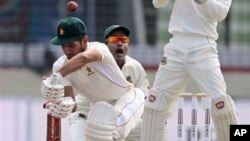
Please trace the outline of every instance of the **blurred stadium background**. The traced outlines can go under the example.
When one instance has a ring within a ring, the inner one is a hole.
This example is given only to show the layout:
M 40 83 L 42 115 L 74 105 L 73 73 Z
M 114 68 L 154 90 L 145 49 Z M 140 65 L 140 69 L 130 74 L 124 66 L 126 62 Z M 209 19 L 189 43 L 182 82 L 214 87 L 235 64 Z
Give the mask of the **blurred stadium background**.
M 91 41 L 104 41 L 103 34 L 105 28 L 112 24 L 120 24 L 125 25 L 131 29 L 131 39 L 129 55 L 139 60 L 147 71 L 151 85 L 153 84 L 154 76 L 156 70 L 163 51 L 163 47 L 168 41 L 171 36 L 167 31 L 172 4 L 162 9 L 154 9 L 151 3 L 152 0 L 128 0 L 124 1 L 116 0 L 76 0 L 80 6 L 75 13 L 69 13 L 66 9 L 66 4 L 69 0 L 0 0 L 0 115 L 0 141 L 44 141 L 46 134 L 46 111 L 42 109 L 43 100 L 40 91 L 40 82 L 43 75 L 50 74 L 50 70 L 53 62 L 62 54 L 60 47 L 52 46 L 49 42 L 51 38 L 55 36 L 56 25 L 58 20 L 67 16 L 77 16 L 87 23 L 88 33 Z M 225 21 L 219 23 L 218 30 L 219 34 L 218 45 L 219 55 L 223 72 L 228 88 L 228 93 L 234 98 L 239 111 L 239 115 L 243 124 L 250 124 L 250 18 L 250 0 L 233 0 L 231 9 Z M 63 119 L 63 141 L 70 141 L 69 137 L 67 119 Z M 187 92 L 199 92 L 192 81 L 187 88 Z M 173 122 L 176 122 L 173 116 Z M 173 127 L 177 125 L 173 124 Z

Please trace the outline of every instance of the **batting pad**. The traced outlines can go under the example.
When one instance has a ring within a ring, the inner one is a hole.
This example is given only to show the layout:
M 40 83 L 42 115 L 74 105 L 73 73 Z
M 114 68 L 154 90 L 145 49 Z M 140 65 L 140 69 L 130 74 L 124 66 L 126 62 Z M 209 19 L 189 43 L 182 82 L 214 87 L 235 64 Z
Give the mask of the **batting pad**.
M 237 115 L 237 111 L 235 105 L 233 101 L 229 95 L 226 95 L 216 99 L 212 99 L 212 105 L 211 110 L 213 122 L 216 130 L 217 140 L 220 141 L 229 141 L 229 140 L 230 134 L 229 136 L 230 130 L 230 124 L 239 124 L 239 120 Z
M 144 108 L 145 99 L 144 98 L 144 94 L 142 90 L 140 89 L 135 88 L 135 91 L 130 91 L 133 93 L 128 93 L 123 96 L 116 102 L 115 107 L 117 111 L 120 111 L 120 113 L 117 120 L 117 126 L 116 130 L 119 134 L 121 138 L 126 138 L 131 131 L 133 129 L 138 125 L 141 119 Z
M 86 122 L 86 131 L 85 133 L 86 137 L 86 141 L 113 141 L 113 137 L 116 126 L 116 122 L 118 114 L 113 107 L 113 106 L 106 102 L 103 101 L 95 103 L 92 107 L 91 107 L 89 115 Z
M 167 113 L 165 112 L 158 111 L 150 109 L 145 107 L 144 110 L 143 117 L 143 121 L 141 133 L 141 141 L 164 141 L 165 137 L 165 129 L 166 119 Z

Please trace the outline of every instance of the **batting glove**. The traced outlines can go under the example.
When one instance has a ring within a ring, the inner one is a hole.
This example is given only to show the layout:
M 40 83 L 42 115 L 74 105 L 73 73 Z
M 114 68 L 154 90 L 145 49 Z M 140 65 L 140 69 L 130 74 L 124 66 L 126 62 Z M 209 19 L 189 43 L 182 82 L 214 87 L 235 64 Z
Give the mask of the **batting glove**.
M 62 98 L 64 95 L 64 86 L 59 84 L 58 83 L 60 79 L 61 81 L 62 77 L 60 73 L 53 73 L 51 77 L 49 77 L 46 79 L 42 81 L 41 86 L 41 91 L 44 98 L 48 100 L 56 100 Z
M 52 101 L 48 108 L 49 109 L 48 114 L 49 114 L 57 118 L 64 118 L 68 116 L 72 111 L 76 103 L 75 102 L 71 97 L 65 97 Z

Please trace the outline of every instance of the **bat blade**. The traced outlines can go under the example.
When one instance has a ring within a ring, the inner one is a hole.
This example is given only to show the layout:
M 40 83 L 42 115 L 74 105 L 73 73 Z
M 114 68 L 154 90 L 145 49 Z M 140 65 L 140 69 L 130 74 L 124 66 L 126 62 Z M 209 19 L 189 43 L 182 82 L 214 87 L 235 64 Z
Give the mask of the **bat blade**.
M 61 141 L 61 119 L 54 117 L 48 114 L 47 117 L 47 141 Z
M 53 115 L 47 114 L 47 138 L 46 138 L 47 140 L 45 141 L 61 141 L 61 120 L 62 119 L 58 118 L 51 116 Z M 43 106 L 44 109 L 48 109 L 50 105 L 50 101 L 48 101 L 44 103 Z

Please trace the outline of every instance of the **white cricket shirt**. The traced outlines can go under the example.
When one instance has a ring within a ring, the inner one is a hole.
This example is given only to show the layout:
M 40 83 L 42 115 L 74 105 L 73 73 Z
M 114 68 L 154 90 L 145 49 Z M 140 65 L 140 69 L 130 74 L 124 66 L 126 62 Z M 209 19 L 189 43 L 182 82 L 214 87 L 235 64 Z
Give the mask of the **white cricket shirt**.
M 79 70 L 75 71 L 64 77 L 64 86 L 73 86 L 78 92 L 86 97 L 90 102 L 103 101 L 107 101 L 107 102 L 115 100 L 119 98 L 123 95 L 127 93 L 132 90 L 133 86 L 133 85 L 126 80 L 122 72 L 116 63 L 113 57 L 108 48 L 105 44 L 97 42 L 90 42 L 87 47 L 88 48 L 94 48 L 98 50 L 102 55 L 102 60 L 100 61 L 92 62 L 87 64 Z M 60 64 L 64 61 L 66 56 L 62 56 L 55 62 L 54 67 L 56 69 L 56 64 Z M 60 67 L 60 65 L 57 66 Z
M 146 95 L 148 92 L 148 88 L 149 90 L 150 86 L 147 75 L 144 69 L 140 63 L 136 60 L 132 58 L 131 57 L 126 55 L 125 59 L 125 63 L 123 67 L 122 68 L 123 75 L 125 76 L 126 80 L 134 84 L 134 87 L 142 89 Z
M 174 35 L 179 34 L 194 34 L 204 36 L 214 40 L 217 40 L 218 36 L 217 29 L 217 22 L 219 22 L 225 19 L 229 10 L 232 0 L 208 0 L 204 3 L 202 4 L 198 4 L 192 0 L 174 0 L 174 3 L 169 25 L 169 32 Z M 157 8 L 163 7 L 169 4 L 170 0 L 153 0 L 153 5 Z

